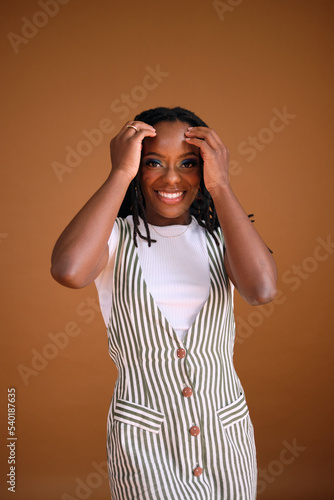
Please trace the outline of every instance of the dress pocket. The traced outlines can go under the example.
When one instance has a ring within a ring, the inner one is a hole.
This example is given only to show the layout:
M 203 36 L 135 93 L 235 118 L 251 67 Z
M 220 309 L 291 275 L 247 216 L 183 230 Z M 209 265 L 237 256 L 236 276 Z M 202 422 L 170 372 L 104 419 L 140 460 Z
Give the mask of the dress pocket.
M 238 399 L 232 403 L 222 408 L 217 411 L 217 415 L 220 421 L 225 429 L 241 421 L 246 418 L 249 412 L 245 398 L 243 394 L 241 393 Z
M 114 415 L 114 420 L 140 428 L 153 433 L 158 434 L 164 419 L 164 414 L 158 411 L 123 399 L 119 399 L 116 404 Z

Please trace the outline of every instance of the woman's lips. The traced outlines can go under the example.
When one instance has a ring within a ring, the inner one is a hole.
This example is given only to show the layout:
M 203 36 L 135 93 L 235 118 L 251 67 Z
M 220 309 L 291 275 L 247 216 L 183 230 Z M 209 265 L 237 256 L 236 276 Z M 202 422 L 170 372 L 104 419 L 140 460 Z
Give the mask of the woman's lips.
M 185 192 L 183 191 L 170 192 L 162 191 L 156 191 L 160 199 L 165 202 L 170 203 L 175 203 L 180 201 L 184 196 Z

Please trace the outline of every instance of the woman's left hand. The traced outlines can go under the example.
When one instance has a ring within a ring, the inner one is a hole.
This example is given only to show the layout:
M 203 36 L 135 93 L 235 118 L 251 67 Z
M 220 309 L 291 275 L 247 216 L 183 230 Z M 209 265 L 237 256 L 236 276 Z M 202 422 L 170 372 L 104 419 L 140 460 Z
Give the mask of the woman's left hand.
M 186 139 L 187 142 L 196 146 L 199 147 L 201 156 L 203 160 L 203 174 L 205 186 L 210 193 L 217 187 L 223 187 L 229 185 L 229 152 L 225 145 L 222 142 L 215 130 L 205 127 L 189 127 L 185 133 Z

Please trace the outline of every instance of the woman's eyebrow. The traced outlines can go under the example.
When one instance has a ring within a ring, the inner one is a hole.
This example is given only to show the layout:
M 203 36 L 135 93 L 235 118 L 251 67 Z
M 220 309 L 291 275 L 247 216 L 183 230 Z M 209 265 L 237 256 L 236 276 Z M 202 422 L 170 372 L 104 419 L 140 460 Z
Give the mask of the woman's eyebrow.
M 199 157 L 199 154 L 195 152 L 191 151 L 180 155 L 179 154 L 179 158 L 180 158 L 186 157 L 193 156 Z
M 149 152 L 148 152 L 141 156 L 144 156 L 142 157 L 151 156 L 156 156 L 161 158 L 165 158 L 165 156 L 160 154 L 153 151 Z
M 159 153 L 152 151 L 150 152 L 148 152 L 143 155 L 142 156 L 142 157 L 151 156 L 156 156 L 161 158 L 165 158 L 165 156 Z M 200 155 L 195 152 L 188 152 L 183 154 L 182 154 L 178 156 L 178 158 L 182 158 L 192 156 L 200 157 L 198 156 Z

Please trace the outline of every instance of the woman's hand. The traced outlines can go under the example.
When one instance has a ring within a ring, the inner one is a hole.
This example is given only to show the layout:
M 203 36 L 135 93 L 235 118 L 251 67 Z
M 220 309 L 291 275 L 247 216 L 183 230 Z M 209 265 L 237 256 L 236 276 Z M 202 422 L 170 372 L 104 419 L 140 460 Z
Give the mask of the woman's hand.
M 215 130 L 205 127 L 189 127 L 185 134 L 187 142 L 200 148 L 200 153 L 204 163 L 203 170 L 204 182 L 207 189 L 210 192 L 214 191 L 216 187 L 223 187 L 229 185 L 229 151 L 222 142 Z
M 129 183 L 135 177 L 138 171 L 140 163 L 142 147 L 142 142 L 145 137 L 154 137 L 156 133 L 155 129 L 151 126 L 143 122 L 137 121 L 130 121 L 125 124 L 117 135 L 111 140 L 110 147 L 110 151 L 112 167 L 113 172 L 117 170 L 125 172 L 129 177 Z

